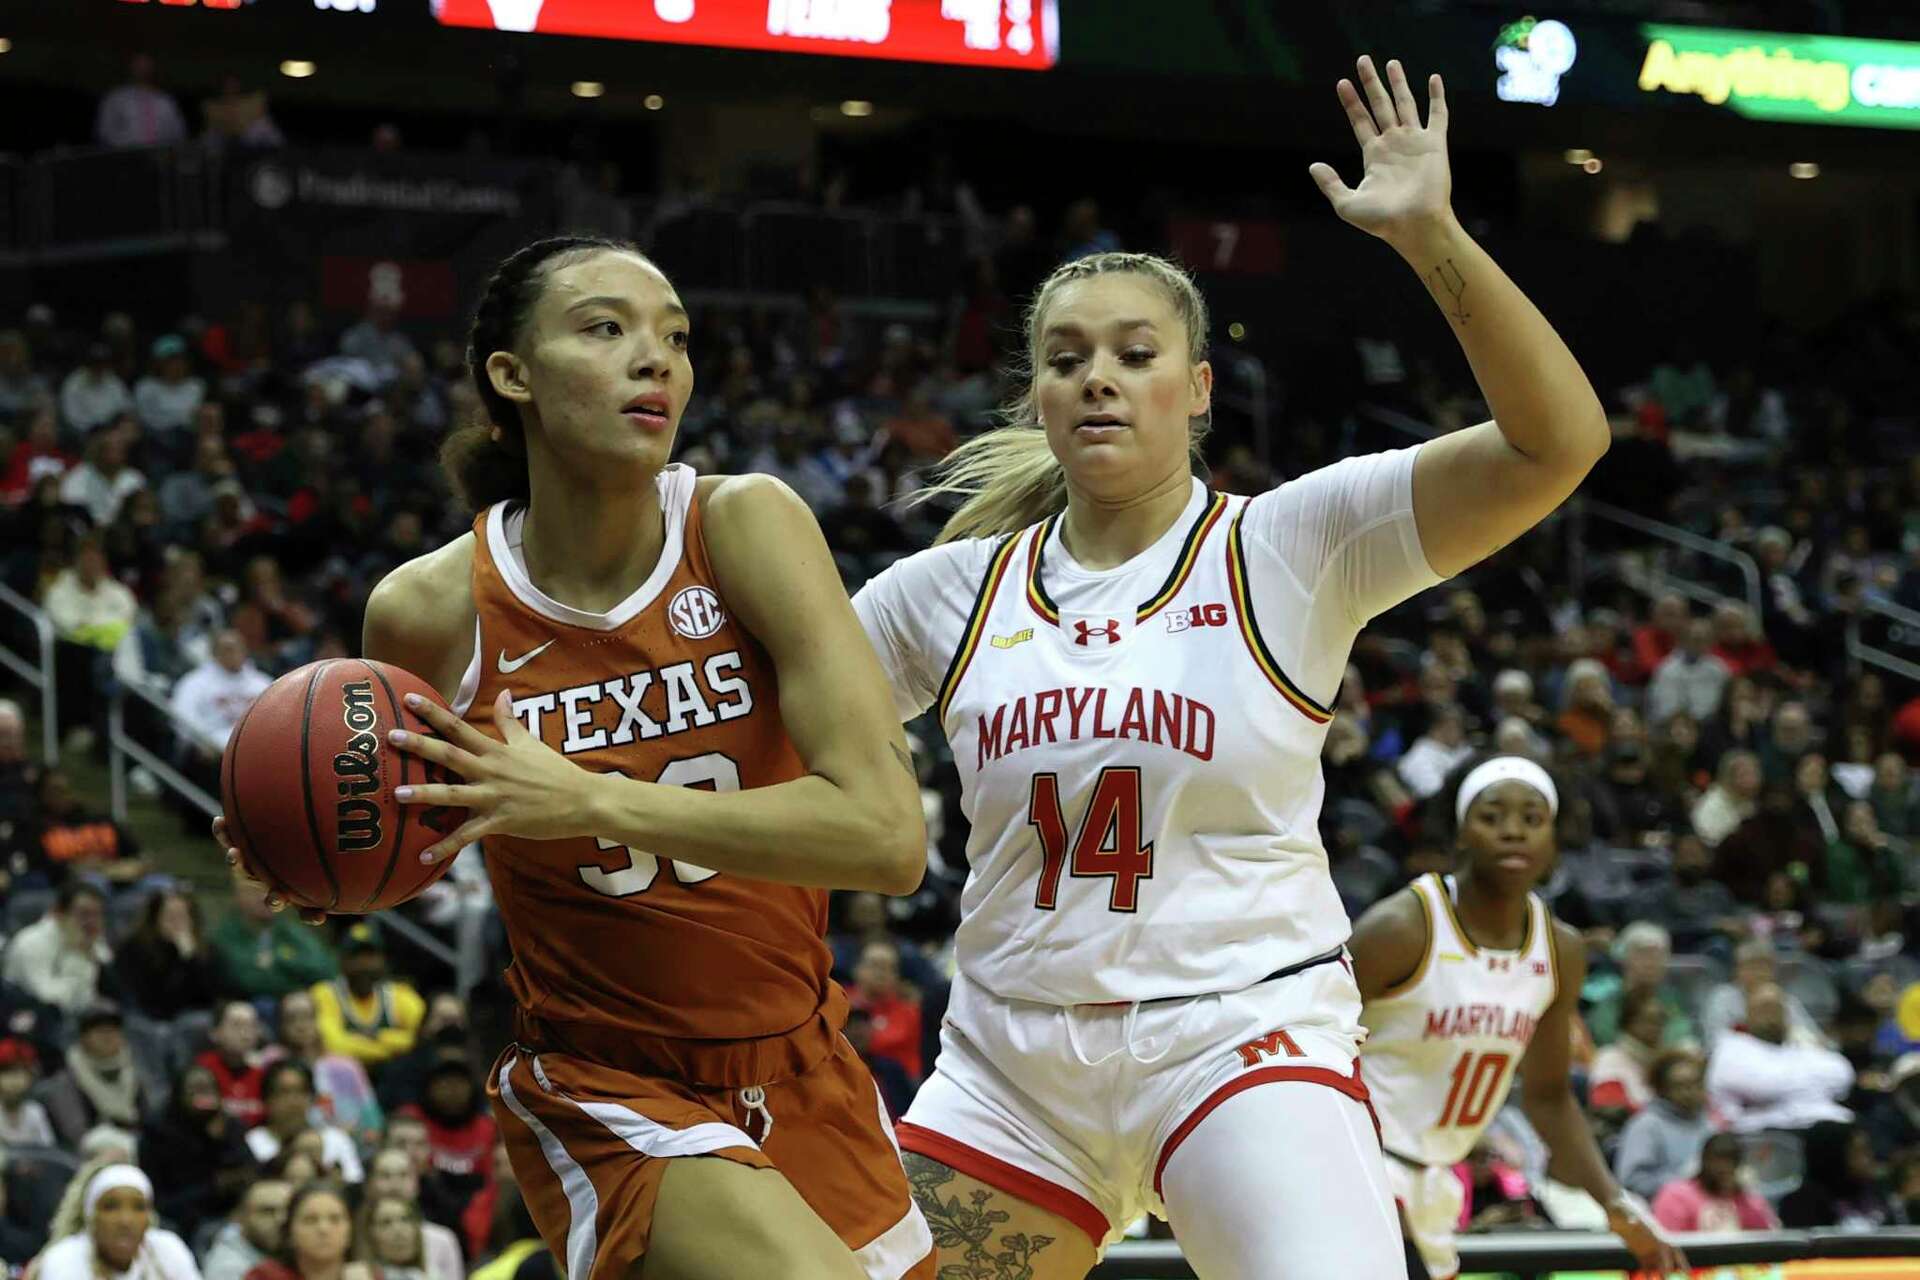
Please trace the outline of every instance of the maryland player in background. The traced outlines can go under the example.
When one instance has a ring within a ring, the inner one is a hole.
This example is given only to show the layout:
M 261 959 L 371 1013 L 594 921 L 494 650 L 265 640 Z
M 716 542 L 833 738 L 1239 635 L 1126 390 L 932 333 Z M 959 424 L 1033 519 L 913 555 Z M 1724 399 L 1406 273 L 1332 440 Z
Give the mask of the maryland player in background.
M 1521 756 L 1496 756 L 1458 774 L 1452 794 L 1459 870 L 1451 876 L 1427 875 L 1373 907 L 1358 921 L 1348 945 L 1364 1005 L 1362 1020 L 1368 1031 L 1362 1058 L 1388 1157 L 1388 1177 L 1405 1224 L 1410 1272 L 1443 1280 L 1459 1270 L 1453 1239 L 1463 1191 L 1452 1167 L 1467 1157 L 1519 1078 L 1524 1112 L 1551 1149 L 1553 1176 L 1586 1191 L 1605 1207 L 1609 1222 L 1645 1269 L 1661 1275 L 1686 1268 L 1685 1260 L 1613 1180 L 1568 1082 L 1572 1024 L 1585 974 L 1584 943 L 1578 932 L 1558 922 L 1533 889 L 1553 868 L 1557 790 L 1545 769 Z
M 687 314 L 669 280 L 630 244 L 562 237 L 532 244 L 500 264 L 476 312 L 468 359 L 490 421 L 454 433 L 441 453 L 450 481 L 477 513 L 472 533 L 394 570 L 368 602 L 364 654 L 415 671 L 447 696 L 455 714 L 420 706 L 438 736 L 401 735 L 397 745 L 451 769 L 464 783 L 413 787 L 405 802 L 469 808 L 469 822 L 424 856 L 445 857 L 480 839 L 511 944 L 517 1038 L 493 1067 L 488 1088 L 523 1192 L 544 1238 L 572 1280 L 932 1277 L 931 1234 L 913 1203 L 875 1084 L 841 1031 L 848 1009 L 823 940 L 829 887 L 908 892 L 924 871 L 924 831 L 911 761 L 882 679 L 811 512 L 769 477 L 705 477 L 666 461 L 691 391 Z

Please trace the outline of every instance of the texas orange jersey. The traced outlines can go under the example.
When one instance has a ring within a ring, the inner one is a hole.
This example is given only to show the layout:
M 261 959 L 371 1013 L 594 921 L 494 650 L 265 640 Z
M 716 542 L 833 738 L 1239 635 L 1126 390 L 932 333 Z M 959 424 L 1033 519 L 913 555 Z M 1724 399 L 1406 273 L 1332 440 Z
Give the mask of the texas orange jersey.
M 782 723 L 773 662 L 721 599 L 703 540 L 693 471 L 676 464 L 658 477 L 667 537 L 657 568 L 632 595 L 605 614 L 584 612 L 549 598 L 530 581 L 519 546 L 525 506 L 499 503 L 476 518 L 472 587 L 477 610 L 476 652 L 454 704 L 455 711 L 486 728 L 499 690 L 511 689 L 514 711 L 532 734 L 588 770 L 724 792 L 783 783 L 807 772 Z M 714 1041 L 774 1036 L 807 1023 L 829 1002 L 831 956 L 824 943 L 826 891 L 748 879 L 591 837 L 552 841 L 487 837 L 487 865 L 514 955 L 507 983 L 523 1010 L 536 1019 L 621 1035 Z

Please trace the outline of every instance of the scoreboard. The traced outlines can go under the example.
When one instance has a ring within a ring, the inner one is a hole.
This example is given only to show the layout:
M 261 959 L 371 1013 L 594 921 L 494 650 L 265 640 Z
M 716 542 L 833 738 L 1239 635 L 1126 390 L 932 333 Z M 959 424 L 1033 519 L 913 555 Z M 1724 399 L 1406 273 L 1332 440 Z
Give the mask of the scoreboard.
M 431 0 L 436 18 L 444 25 L 732 48 L 1034 70 L 1048 70 L 1058 59 L 1058 25 L 1055 0 Z

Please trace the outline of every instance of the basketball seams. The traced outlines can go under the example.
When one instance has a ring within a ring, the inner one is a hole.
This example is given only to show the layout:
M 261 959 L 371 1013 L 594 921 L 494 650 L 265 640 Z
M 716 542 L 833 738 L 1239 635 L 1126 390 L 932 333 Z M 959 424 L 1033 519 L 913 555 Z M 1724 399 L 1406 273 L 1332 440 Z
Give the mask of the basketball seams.
M 337 659 L 315 664 L 309 679 L 304 701 L 300 736 L 301 767 L 305 808 L 315 859 L 329 885 L 331 896 L 324 909 L 330 911 L 337 909 L 340 895 L 339 884 L 320 833 L 313 791 L 310 760 L 312 707 L 321 679 Z
M 238 827 L 241 847 L 258 867 L 272 877 L 282 894 L 291 895 L 291 887 L 285 878 L 273 865 L 249 835 L 238 796 L 238 756 L 246 725 L 259 701 L 257 698 L 246 710 L 230 736 L 224 766 L 230 778 L 230 784 L 224 789 L 223 802 L 226 817 Z
M 398 814 L 387 865 L 376 886 L 359 908 L 363 913 L 381 899 L 397 868 L 404 844 L 404 834 L 411 811 L 411 805 L 395 804 Z M 402 706 L 389 680 L 376 664 L 363 659 L 360 664 L 377 679 L 386 693 L 394 715 L 393 726 L 401 727 L 403 722 Z M 406 752 L 389 750 L 381 753 L 383 757 L 398 756 L 400 761 L 400 785 L 407 785 L 411 756 Z

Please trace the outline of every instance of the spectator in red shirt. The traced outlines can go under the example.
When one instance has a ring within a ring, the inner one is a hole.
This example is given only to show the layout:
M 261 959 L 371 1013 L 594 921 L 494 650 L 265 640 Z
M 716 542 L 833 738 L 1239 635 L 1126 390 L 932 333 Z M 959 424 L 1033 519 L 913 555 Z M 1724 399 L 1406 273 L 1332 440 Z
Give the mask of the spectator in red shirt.
M 498 1139 L 497 1126 L 465 1055 L 451 1053 L 431 1067 L 427 1075 L 422 1103 L 403 1106 L 395 1115 L 415 1118 L 425 1125 L 430 1175 L 447 1202 L 444 1209 L 464 1211 L 475 1195 L 490 1185 L 493 1177 L 493 1155 Z
M 1650 674 L 1669 656 L 1678 645 L 1690 619 L 1690 613 L 1686 600 L 1678 594 L 1669 593 L 1655 600 L 1648 620 L 1633 629 L 1631 640 L 1633 651 L 1642 672 Z
M 57 418 L 53 408 L 38 409 L 29 420 L 24 437 L 13 447 L 4 476 L 0 481 L 0 503 L 23 503 L 37 482 L 45 476 L 62 477 L 78 460 L 58 443 Z
M 1724 662 L 1734 677 L 1746 676 L 1763 671 L 1772 671 L 1779 663 L 1771 645 L 1759 634 L 1747 607 L 1734 603 L 1726 603 L 1717 607 L 1714 613 L 1715 643 L 1710 652 Z
M 213 1047 L 199 1055 L 195 1062 L 212 1072 L 218 1084 L 224 1110 L 241 1128 L 252 1128 L 265 1118 L 264 1087 L 265 1069 L 259 1060 L 264 1035 L 259 1016 L 251 1002 L 241 999 L 230 999 L 221 1005 L 209 1033 Z
M 855 983 L 848 993 L 853 1006 L 869 1014 L 872 1026 L 869 1050 L 872 1056 L 895 1061 L 915 1083 L 923 1078 L 921 1050 L 921 1011 L 918 993 L 901 982 L 898 949 L 888 941 L 870 942 L 864 947 L 854 973 Z

